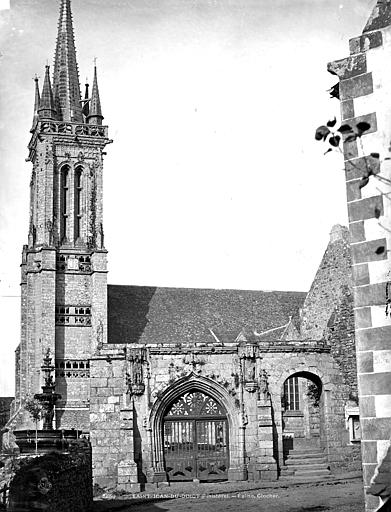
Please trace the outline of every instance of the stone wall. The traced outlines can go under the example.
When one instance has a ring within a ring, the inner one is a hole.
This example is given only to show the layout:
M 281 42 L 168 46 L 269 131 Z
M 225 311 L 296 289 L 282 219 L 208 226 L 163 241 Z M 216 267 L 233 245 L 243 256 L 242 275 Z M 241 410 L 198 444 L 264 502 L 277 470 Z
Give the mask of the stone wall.
M 349 243 L 349 234 L 347 228 L 343 226 L 337 225 L 332 228 L 330 235 L 330 241 L 321 262 L 310 289 L 306 297 L 301 313 L 301 334 L 304 339 L 324 339 L 330 318 L 334 313 L 335 309 L 343 298 L 346 288 L 351 290 L 352 286 L 351 257 Z
M 269 380 L 274 412 L 274 419 L 278 434 L 278 448 L 280 463 L 282 463 L 283 448 L 282 443 L 282 419 L 281 396 L 284 382 L 289 377 L 295 375 L 303 377 L 312 381 L 321 386 L 322 392 L 319 406 L 320 432 L 320 446 L 325 449 L 331 468 L 336 471 L 341 467 L 345 467 L 345 461 L 352 461 L 352 469 L 358 465 L 354 463 L 356 456 L 356 447 L 350 444 L 349 434 L 345 419 L 345 406 L 348 402 L 348 389 L 343 386 L 341 373 L 338 364 L 330 355 L 329 348 L 325 351 L 314 346 L 312 350 L 303 353 L 303 342 L 296 342 L 282 351 L 282 347 L 271 347 L 268 352 L 263 353 L 262 363 L 269 376 Z
M 391 169 L 389 157 L 391 133 L 391 73 L 387 64 L 391 57 L 391 0 L 378 1 L 361 35 L 350 40 L 350 56 L 329 64 L 328 70 L 339 78 L 342 123 L 350 125 L 356 131 L 359 122 L 364 121 L 371 127 L 358 139 L 344 142 L 344 150 L 348 212 L 353 264 L 357 362 L 364 484 L 368 490 L 371 480 L 390 443 L 391 419 L 391 353 L 390 349 L 391 327 L 390 316 L 385 315 L 386 287 L 390 277 L 390 253 L 391 233 L 389 229 L 391 217 L 390 187 Z M 372 511 L 378 507 L 380 499 L 366 494 L 366 511 Z M 359 187 L 362 178 L 371 175 L 365 187 Z M 380 154 L 379 159 L 372 154 Z
M 345 420 L 345 405 L 348 400 L 348 390 L 343 384 L 339 366 L 330 354 L 330 348 L 323 343 L 297 341 L 262 343 L 243 342 L 222 345 L 210 344 L 155 344 L 148 347 L 136 345 L 106 345 L 91 360 L 91 393 L 90 416 L 94 481 L 104 487 L 119 487 L 128 490 L 138 490 L 144 482 L 166 480 L 161 433 L 164 414 L 175 399 L 187 391 L 197 390 L 209 394 L 225 408 L 229 422 L 230 464 L 228 479 L 243 480 L 249 477 L 256 479 L 276 479 L 278 468 L 283 465 L 282 421 L 281 397 L 285 380 L 294 374 L 321 383 L 322 395 L 319 411 L 318 435 L 332 468 L 344 467 L 345 462 L 354 462 L 356 447 L 350 445 L 348 429 Z M 137 371 L 140 379 L 134 379 L 134 361 L 138 361 Z M 142 382 L 142 387 L 136 388 L 133 382 Z
M 349 398 L 357 402 L 357 368 L 355 344 L 354 304 L 353 291 L 349 286 L 345 285 L 342 288 L 342 295 L 341 299 L 337 304 L 333 313 L 328 323 L 325 337 L 330 347 L 332 355 L 338 364 L 341 371 L 343 384 L 349 387 Z
M 86 441 L 79 441 L 74 443 L 69 453 L 61 453 L 53 452 L 48 454 L 35 456 L 14 456 L 5 460 L 5 465 L 0 471 L 0 484 L 8 483 L 9 487 L 9 510 L 17 512 L 27 511 L 32 512 L 36 510 L 49 510 L 53 512 L 87 512 L 92 510 L 92 480 L 90 447 Z

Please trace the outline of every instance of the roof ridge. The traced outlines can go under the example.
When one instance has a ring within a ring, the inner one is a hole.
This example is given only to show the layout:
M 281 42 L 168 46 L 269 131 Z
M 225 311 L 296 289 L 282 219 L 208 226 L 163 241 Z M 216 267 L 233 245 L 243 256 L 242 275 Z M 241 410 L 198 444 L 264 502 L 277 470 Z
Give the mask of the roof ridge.
M 259 333 L 254 330 L 254 335 L 258 336 L 262 336 L 263 335 L 280 329 L 285 328 L 289 325 L 289 322 L 286 324 L 281 325 L 281 326 L 266 330 L 267 331 L 261 331 L 263 332 Z
M 161 290 L 188 290 L 190 291 L 195 290 L 218 291 L 248 292 L 249 293 L 262 293 L 269 294 L 267 293 L 284 294 L 292 294 L 307 295 L 308 292 L 304 291 L 290 290 L 271 290 L 253 289 L 237 288 L 203 287 L 198 287 L 190 286 L 192 287 L 176 286 L 169 286 L 147 285 L 127 284 L 113 283 L 109 283 L 108 286 L 117 286 L 137 288 L 153 288 Z

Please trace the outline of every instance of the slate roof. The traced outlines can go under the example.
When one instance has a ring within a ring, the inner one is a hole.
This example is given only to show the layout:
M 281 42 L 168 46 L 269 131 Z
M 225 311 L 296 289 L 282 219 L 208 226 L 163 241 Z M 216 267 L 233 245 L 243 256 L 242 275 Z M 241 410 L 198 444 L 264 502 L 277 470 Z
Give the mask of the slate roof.
M 288 323 L 290 316 L 297 317 L 305 299 L 306 293 L 302 292 L 260 291 L 202 289 L 164 288 L 137 286 L 108 285 L 108 343 L 166 343 L 189 342 L 217 342 L 210 330 L 220 339 L 226 341 L 234 341 L 243 329 L 256 330 L 260 332 Z

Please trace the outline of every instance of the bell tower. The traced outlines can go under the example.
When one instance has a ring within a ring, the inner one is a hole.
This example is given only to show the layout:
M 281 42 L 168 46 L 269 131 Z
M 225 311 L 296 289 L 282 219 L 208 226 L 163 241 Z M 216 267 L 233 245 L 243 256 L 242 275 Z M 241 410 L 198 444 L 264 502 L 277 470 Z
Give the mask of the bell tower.
M 105 146 L 112 141 L 108 137 L 108 128 L 102 124 L 103 118 L 99 93 L 96 64 L 91 96 L 86 86 L 85 100 L 81 98 L 70 0 L 61 0 L 52 81 L 47 64 L 41 92 L 35 78 L 35 105 L 28 159 L 33 166 L 30 187 L 30 208 L 28 242 L 23 248 L 22 263 L 22 319 L 21 342 L 17 350 L 16 408 L 22 410 L 24 398 L 40 391 L 41 367 L 44 352 L 49 348 L 56 367 L 56 391 L 63 396 L 56 409 L 56 427 L 88 430 L 89 378 L 89 359 L 97 345 L 106 341 L 107 323 L 107 252 L 104 246 L 103 217 L 103 159 Z

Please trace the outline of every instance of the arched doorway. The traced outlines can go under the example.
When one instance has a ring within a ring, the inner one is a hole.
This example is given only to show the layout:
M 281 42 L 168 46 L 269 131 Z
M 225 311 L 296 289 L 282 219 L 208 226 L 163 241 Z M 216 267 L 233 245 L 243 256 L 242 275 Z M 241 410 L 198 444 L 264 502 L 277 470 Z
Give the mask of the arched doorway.
M 309 372 L 296 372 L 288 377 L 284 382 L 281 394 L 282 426 L 284 458 L 290 450 L 295 449 L 319 448 L 321 445 L 323 414 L 322 407 L 323 403 L 322 390 L 322 383 L 319 377 Z
M 218 480 L 224 480 L 228 479 L 229 457 L 229 447 L 227 415 L 225 408 L 209 395 L 197 390 L 192 390 L 182 395 L 169 405 L 164 414 L 163 421 L 163 432 L 164 464 L 168 479 L 183 481 L 197 479 L 201 481 Z

